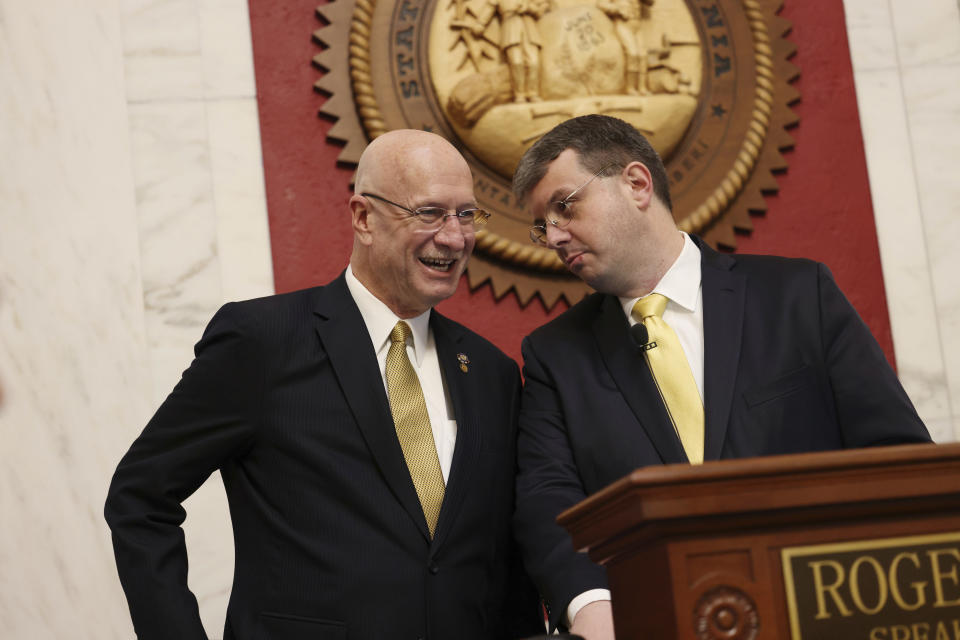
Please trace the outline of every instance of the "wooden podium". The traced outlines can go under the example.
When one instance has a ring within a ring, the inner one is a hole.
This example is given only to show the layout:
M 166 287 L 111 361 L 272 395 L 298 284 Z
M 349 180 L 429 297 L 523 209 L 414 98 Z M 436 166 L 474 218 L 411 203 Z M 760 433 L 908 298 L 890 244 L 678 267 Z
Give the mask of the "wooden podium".
M 733 640 L 960 640 L 960 448 L 960 444 L 913 445 L 711 462 L 700 466 L 676 465 L 640 469 L 561 514 L 558 520 L 571 533 L 575 548 L 588 551 L 593 560 L 607 567 L 618 640 L 714 639 Z

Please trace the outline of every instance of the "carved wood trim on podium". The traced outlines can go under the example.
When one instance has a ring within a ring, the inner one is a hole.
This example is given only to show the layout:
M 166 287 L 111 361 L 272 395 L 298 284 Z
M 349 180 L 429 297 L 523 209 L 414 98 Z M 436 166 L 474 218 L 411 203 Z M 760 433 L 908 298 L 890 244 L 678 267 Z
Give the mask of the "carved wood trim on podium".
M 713 462 L 701 466 L 677 465 L 640 469 L 560 515 L 558 521 L 570 531 L 576 548 L 588 551 L 594 561 L 607 566 L 618 639 L 739 640 L 805 639 L 932 640 L 960 638 L 960 444 L 915 445 Z

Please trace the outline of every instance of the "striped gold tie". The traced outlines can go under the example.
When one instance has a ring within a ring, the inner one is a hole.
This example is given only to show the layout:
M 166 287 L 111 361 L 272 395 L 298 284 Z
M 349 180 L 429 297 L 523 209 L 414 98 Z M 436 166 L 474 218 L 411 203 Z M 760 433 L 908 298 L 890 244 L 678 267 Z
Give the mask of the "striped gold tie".
M 390 335 L 391 345 L 387 354 L 385 370 L 390 404 L 397 434 L 407 466 L 420 501 L 431 536 L 434 534 L 444 495 L 444 484 L 430 421 L 421 386 L 406 351 L 406 340 L 412 333 L 406 322 L 398 321 Z
M 647 328 L 649 344 L 657 346 L 644 351 L 649 366 L 679 438 L 690 462 L 696 464 L 703 463 L 704 447 L 704 407 L 690 366 L 676 333 L 662 318 L 668 299 L 660 294 L 651 294 L 637 301 L 632 310 L 632 316 Z

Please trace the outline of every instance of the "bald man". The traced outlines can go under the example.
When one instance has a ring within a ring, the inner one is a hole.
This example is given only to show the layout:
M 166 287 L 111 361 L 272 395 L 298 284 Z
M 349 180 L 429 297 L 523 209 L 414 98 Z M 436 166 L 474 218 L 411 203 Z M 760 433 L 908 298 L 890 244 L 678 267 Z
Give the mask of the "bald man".
M 224 633 L 224 639 L 483 639 L 524 637 L 543 629 L 535 592 L 518 568 L 509 531 L 514 499 L 515 442 L 520 381 L 517 365 L 487 341 L 431 309 L 454 293 L 475 242 L 475 229 L 488 215 L 475 206 L 470 169 L 456 149 L 438 135 L 404 130 L 384 134 L 369 145 L 359 162 L 355 193 L 348 202 L 355 237 L 350 265 L 327 286 L 223 306 L 213 319 L 195 349 L 197 357 L 117 467 L 106 505 L 119 572 L 139 639 L 206 638 L 195 598 L 187 586 L 187 555 L 180 526 L 186 515 L 180 504 L 216 469 L 221 473 L 230 504 L 236 552 L 234 579 Z

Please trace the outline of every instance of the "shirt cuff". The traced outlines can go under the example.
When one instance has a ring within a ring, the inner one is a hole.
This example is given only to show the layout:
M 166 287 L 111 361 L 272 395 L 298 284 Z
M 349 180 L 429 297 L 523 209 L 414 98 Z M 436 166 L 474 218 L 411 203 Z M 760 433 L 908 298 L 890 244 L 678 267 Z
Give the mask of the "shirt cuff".
M 591 589 L 573 598 L 567 607 L 566 616 L 566 625 L 568 629 L 573 625 L 577 613 L 586 605 L 597 601 L 611 600 L 611 592 L 607 589 Z

